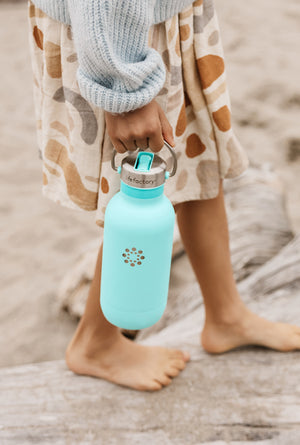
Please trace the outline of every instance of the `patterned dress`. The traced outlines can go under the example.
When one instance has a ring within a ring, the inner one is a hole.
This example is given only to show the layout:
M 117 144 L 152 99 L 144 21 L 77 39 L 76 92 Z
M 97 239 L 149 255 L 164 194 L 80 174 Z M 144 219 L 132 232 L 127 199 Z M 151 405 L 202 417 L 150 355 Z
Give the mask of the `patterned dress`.
M 238 176 L 248 167 L 248 159 L 245 151 L 234 134 L 231 124 L 231 108 L 226 79 L 223 50 L 217 16 L 212 0 L 196 0 L 193 4 L 165 22 L 150 27 L 148 44 L 159 52 L 166 66 L 166 81 L 156 99 L 164 111 L 174 131 L 176 153 L 178 161 L 177 174 L 165 182 L 165 194 L 173 204 L 191 200 L 211 199 L 218 195 L 220 179 Z M 81 96 L 76 77 L 78 62 L 72 36 L 72 27 L 52 19 L 35 6 L 28 0 L 29 40 L 33 74 L 33 88 L 36 118 L 37 138 L 40 156 L 42 160 L 43 180 L 42 191 L 43 195 L 66 207 L 86 211 L 95 211 L 96 224 L 103 228 L 105 209 L 110 199 L 120 188 L 120 175 L 111 168 L 112 145 L 106 129 L 104 110 L 88 102 Z M 163 149 L 158 153 L 170 164 L 171 160 L 167 149 Z M 119 164 L 125 154 L 116 156 Z

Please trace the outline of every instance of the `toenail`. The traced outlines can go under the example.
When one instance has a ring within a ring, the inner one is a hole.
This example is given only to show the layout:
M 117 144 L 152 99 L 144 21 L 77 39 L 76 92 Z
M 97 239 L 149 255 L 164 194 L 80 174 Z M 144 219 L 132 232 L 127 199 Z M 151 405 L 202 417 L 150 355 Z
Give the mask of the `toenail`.
M 183 351 L 184 358 L 187 360 L 190 359 L 190 355 L 189 352 L 185 351 Z

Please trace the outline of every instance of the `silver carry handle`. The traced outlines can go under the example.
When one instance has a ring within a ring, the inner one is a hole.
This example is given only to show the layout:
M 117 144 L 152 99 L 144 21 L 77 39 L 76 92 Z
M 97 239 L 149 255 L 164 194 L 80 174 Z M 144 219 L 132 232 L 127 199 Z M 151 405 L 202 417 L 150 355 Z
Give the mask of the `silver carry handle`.
M 173 165 L 172 169 L 169 173 L 169 177 L 170 177 L 174 176 L 177 170 L 177 159 L 175 151 L 173 147 L 164 139 L 164 144 L 169 150 L 172 156 L 173 160 Z M 118 168 L 116 167 L 115 158 L 117 153 L 118 153 L 114 147 L 113 149 L 111 163 L 113 170 L 118 171 Z M 144 149 L 142 149 L 138 148 L 139 151 L 144 151 Z

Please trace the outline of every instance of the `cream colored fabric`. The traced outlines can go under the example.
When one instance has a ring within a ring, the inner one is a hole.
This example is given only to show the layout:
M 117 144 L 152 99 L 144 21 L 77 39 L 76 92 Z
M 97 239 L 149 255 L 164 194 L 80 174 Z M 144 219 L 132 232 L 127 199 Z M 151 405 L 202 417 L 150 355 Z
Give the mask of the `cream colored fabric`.
M 223 52 L 218 21 L 212 0 L 205 1 L 197 0 L 179 14 L 162 23 L 151 26 L 149 34 L 149 45 L 160 53 L 166 66 L 167 75 L 165 84 L 156 99 L 163 109 L 174 130 L 178 167 L 176 175 L 166 181 L 165 193 L 173 204 L 190 200 L 215 198 L 218 194 L 220 178 L 239 176 L 247 167 L 248 161 L 245 151 L 235 136 L 231 124 L 231 109 L 226 80 Z M 37 137 L 43 169 L 43 194 L 61 205 L 80 210 L 95 211 L 96 224 L 103 227 L 105 209 L 110 199 L 120 189 L 120 177 L 111 167 L 110 161 L 113 147 L 106 130 L 104 111 L 87 102 L 80 94 L 76 78 L 77 58 L 72 37 L 72 27 L 53 20 L 36 7 L 28 0 L 29 22 L 29 38 L 34 80 L 34 95 L 37 125 Z M 170 164 L 171 159 L 166 148 L 159 153 Z M 124 155 L 117 155 L 118 164 Z

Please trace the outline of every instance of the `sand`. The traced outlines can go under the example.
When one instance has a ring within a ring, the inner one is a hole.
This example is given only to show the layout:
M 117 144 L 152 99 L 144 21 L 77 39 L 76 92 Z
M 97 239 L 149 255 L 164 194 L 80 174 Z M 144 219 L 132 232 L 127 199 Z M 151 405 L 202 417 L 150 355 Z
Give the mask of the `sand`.
M 1 253 L 0 286 L 0 366 L 63 358 L 65 347 L 77 324 L 66 315 L 58 313 L 55 300 L 56 291 L 60 281 L 89 241 L 101 236 L 101 230 L 95 225 L 93 213 L 76 212 L 55 204 L 41 195 L 41 162 L 38 157 L 32 91 L 32 78 L 28 47 L 26 2 L 14 4 L 0 3 L 0 50 L 1 74 L 0 95 L 1 99 L 0 118 L 1 181 L 0 196 L 0 246 Z M 300 139 L 299 36 L 300 4 L 295 0 L 283 2 L 278 0 L 253 1 L 248 3 L 237 0 L 216 1 L 225 52 L 229 90 L 231 94 L 233 122 L 237 134 L 253 161 L 271 163 L 284 182 L 287 193 L 287 207 L 294 229 L 300 231 Z M 190 267 L 186 261 L 183 267 Z
M 299 52 L 300 48 L 300 3 L 296 0 L 271 0 L 244 2 L 236 0 L 216 0 L 215 4 L 217 9 L 224 48 L 229 90 L 231 98 L 234 127 L 237 135 L 254 162 L 267 162 L 271 164 L 284 182 L 287 193 L 287 207 L 294 230 L 299 231 L 300 225 L 300 120 L 300 88 L 299 84 L 300 66 Z
M 64 349 L 76 325 L 69 317 L 62 314 L 58 316 L 55 304 L 55 296 L 58 283 L 71 265 L 82 246 L 92 239 L 100 235 L 100 230 L 94 222 L 92 214 L 73 211 L 59 206 L 41 195 L 42 176 L 41 171 L 41 161 L 38 157 L 32 91 L 32 78 L 28 47 L 27 26 L 27 11 L 26 4 L 9 5 L 0 4 L 1 81 L 0 90 L 1 103 L 0 120 L 0 148 L 1 152 L 0 175 L 1 179 L 0 198 L 0 244 L 1 254 L 0 281 L 1 285 L 0 300 L 1 304 L 0 319 L 0 366 L 38 361 L 63 357 Z

